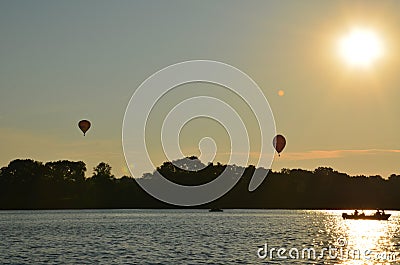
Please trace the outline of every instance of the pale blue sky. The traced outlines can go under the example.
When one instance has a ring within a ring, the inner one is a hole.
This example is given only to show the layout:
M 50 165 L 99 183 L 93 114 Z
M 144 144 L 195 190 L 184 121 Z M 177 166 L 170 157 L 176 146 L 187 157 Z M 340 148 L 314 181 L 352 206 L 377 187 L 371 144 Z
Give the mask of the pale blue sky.
M 171 64 L 192 59 L 207 59 L 225 62 L 243 70 L 257 82 L 268 99 L 275 116 L 277 131 L 287 136 L 288 144 L 281 158 L 275 160 L 272 168 L 279 170 L 284 167 L 313 169 L 318 166 L 328 166 L 352 174 L 381 174 L 400 173 L 399 103 L 400 93 L 399 57 L 400 37 L 400 2 L 394 1 L 180 1 L 0 1 L 0 8 L 0 160 L 1 167 L 16 158 L 31 158 L 43 161 L 65 159 L 84 160 L 90 169 L 101 161 L 110 163 L 116 175 L 126 174 L 121 143 L 121 126 L 126 106 L 135 89 L 151 74 Z M 337 55 L 334 49 L 336 41 L 353 26 L 365 26 L 374 29 L 382 38 L 386 45 L 385 55 L 372 69 L 362 70 L 349 68 Z M 81 118 L 92 120 L 94 126 L 83 138 L 76 124 Z M 277 95 L 279 89 L 286 91 L 282 98 Z

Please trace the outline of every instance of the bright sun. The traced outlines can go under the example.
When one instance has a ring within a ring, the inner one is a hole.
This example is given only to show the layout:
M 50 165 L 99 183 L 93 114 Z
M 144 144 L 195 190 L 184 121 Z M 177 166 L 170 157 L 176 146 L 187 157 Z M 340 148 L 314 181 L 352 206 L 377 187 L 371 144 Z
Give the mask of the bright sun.
M 339 40 L 339 52 L 342 57 L 352 66 L 367 67 L 369 66 L 383 55 L 383 48 L 381 40 L 379 36 L 373 31 L 365 29 L 353 29 L 345 36 Z

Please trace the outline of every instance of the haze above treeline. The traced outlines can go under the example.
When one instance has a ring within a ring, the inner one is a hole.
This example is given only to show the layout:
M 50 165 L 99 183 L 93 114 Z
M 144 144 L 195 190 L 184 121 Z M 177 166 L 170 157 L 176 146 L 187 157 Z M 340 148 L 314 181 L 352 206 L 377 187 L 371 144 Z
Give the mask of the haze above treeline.
M 352 176 L 337 171 L 329 167 L 319 167 L 312 171 L 300 169 L 283 169 L 279 172 L 270 171 L 268 175 L 259 188 L 252 192 L 248 191 L 249 182 L 255 170 L 267 170 L 261 168 L 257 169 L 251 165 L 245 168 L 234 165 L 224 165 L 219 163 L 204 165 L 195 157 L 188 157 L 173 162 L 165 162 L 156 169 L 166 178 L 176 183 L 184 185 L 197 185 L 204 184 L 213 180 L 224 170 L 228 170 L 233 177 L 244 169 L 243 173 L 235 187 L 222 197 L 210 203 L 193 208 L 216 208 L 289 209 L 373 209 L 377 208 L 392 209 L 400 209 L 400 175 L 392 174 L 388 179 L 384 179 L 380 176 Z M 178 208 L 153 198 L 144 191 L 132 177 L 126 176 L 117 179 L 113 174 L 111 166 L 104 162 L 100 162 L 93 170 L 92 176 L 84 175 L 87 169 L 85 163 L 81 161 L 71 161 L 65 160 L 45 163 L 28 159 L 17 159 L 12 161 L 6 166 L 0 169 L 0 209 L 76 209 L 99 208 Z M 152 173 L 147 173 L 142 178 L 150 180 L 156 176 Z M 198 171 L 194 169 L 202 167 L 205 168 Z

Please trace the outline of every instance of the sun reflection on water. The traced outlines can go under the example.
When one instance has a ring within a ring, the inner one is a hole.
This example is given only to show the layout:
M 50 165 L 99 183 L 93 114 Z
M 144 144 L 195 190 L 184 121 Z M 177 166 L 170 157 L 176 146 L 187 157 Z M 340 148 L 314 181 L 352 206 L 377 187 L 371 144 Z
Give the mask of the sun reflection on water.
M 398 238 L 396 238 L 399 229 L 398 212 L 388 221 L 364 220 L 344 220 L 338 217 L 334 219 L 336 223 L 331 221 L 326 224 L 331 228 L 334 227 L 335 235 L 345 240 L 345 245 L 343 248 L 343 256 L 341 259 L 342 264 L 351 264 L 355 265 L 368 264 L 400 264 L 395 261 L 400 259 L 400 255 L 398 255 Z M 371 210 L 364 213 L 367 215 L 374 214 Z

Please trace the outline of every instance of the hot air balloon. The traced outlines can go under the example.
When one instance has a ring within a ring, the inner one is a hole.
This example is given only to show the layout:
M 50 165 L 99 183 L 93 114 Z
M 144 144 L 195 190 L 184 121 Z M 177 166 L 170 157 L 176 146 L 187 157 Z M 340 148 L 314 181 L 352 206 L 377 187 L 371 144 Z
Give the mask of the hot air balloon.
M 86 120 L 81 120 L 80 122 L 79 120 L 78 126 L 84 134 L 85 137 L 85 134 L 89 129 L 91 125 L 90 121 Z
M 276 150 L 277 151 L 279 156 L 280 156 L 280 154 L 284 148 L 286 144 L 286 140 L 284 136 L 279 134 L 275 136 L 273 140 L 273 145 Z

